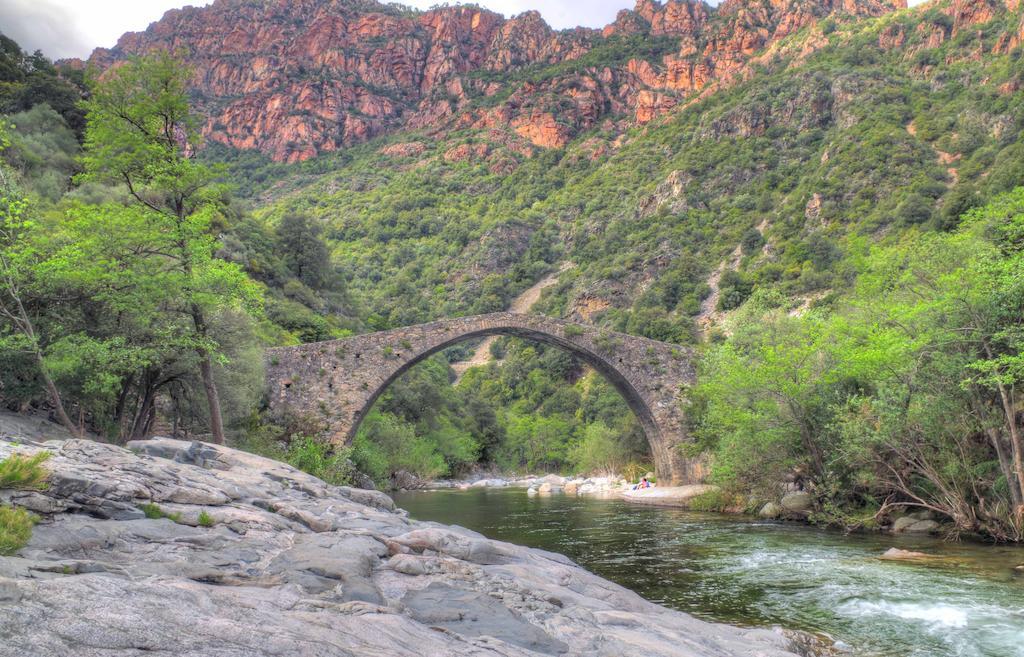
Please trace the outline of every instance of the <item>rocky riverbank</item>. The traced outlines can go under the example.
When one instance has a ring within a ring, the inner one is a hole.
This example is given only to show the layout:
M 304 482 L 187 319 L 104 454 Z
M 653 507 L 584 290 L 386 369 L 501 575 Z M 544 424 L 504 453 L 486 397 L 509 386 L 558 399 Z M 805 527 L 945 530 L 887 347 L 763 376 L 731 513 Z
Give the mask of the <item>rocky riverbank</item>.
M 490 540 L 466 529 L 412 521 L 382 493 L 331 486 L 281 463 L 218 446 L 160 439 L 130 443 L 128 449 L 79 440 L 26 444 L 0 441 L 0 457 L 51 450 L 49 487 L 42 491 L 0 491 L 0 501 L 29 509 L 41 517 L 30 541 L 15 557 L 0 558 L 0 656 L 126 656 L 152 652 L 184 656 L 475 656 L 534 657 L 542 655 L 722 657 L 729 656 L 794 657 L 799 647 L 781 631 L 744 629 L 704 622 L 648 602 L 629 591 L 589 573 L 559 555 Z

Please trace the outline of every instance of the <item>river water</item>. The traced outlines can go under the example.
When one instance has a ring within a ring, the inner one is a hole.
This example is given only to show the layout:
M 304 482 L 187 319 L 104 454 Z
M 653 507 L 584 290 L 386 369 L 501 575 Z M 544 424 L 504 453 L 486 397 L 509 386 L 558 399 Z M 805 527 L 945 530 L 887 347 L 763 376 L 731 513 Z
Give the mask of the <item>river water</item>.
M 777 625 L 822 634 L 851 646 L 853 655 L 871 657 L 1024 657 L 1024 575 L 1012 569 L 1024 561 L 1024 549 L 877 535 L 847 535 L 800 525 L 629 504 L 616 499 L 598 499 L 559 495 L 528 497 L 524 489 L 478 489 L 466 491 L 439 491 L 395 494 L 396 502 L 416 519 L 461 525 L 492 538 L 563 553 L 589 570 L 629 588 L 648 599 L 708 620 L 751 626 Z M 923 551 L 943 558 L 927 565 L 877 559 L 889 547 Z

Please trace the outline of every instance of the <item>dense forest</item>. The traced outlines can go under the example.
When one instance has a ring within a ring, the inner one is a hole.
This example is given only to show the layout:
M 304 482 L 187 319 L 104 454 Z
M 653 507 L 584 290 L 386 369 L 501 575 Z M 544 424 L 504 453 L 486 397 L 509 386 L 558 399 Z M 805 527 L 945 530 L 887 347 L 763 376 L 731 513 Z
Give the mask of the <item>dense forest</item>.
M 348 449 L 321 444 L 314 425 L 279 426 L 261 410 L 263 348 L 317 341 L 448 317 L 501 310 L 543 276 L 558 275 L 532 310 L 699 348 L 700 376 L 688 411 L 697 449 L 711 455 L 712 479 L 724 492 L 710 506 L 755 506 L 785 479 L 796 479 L 816 496 L 815 520 L 847 527 L 873 527 L 895 506 L 919 506 L 941 514 L 955 531 L 1024 541 L 1024 434 L 1019 387 L 1024 377 L 1024 141 L 1024 57 L 996 46 L 1020 21 L 1020 10 L 1000 10 L 983 27 L 925 45 L 930 33 L 948 30 L 949 16 L 937 5 L 866 20 L 822 21 L 789 37 L 790 53 L 811 37 L 827 43 L 802 59 L 782 59 L 657 121 L 619 133 L 598 126 L 562 147 L 507 154 L 506 167 L 449 156 L 492 143 L 475 128 L 408 130 L 294 164 L 204 141 L 189 89 L 189 68 L 168 52 L 133 59 L 101 75 L 25 53 L 6 37 L 0 43 L 0 112 L 4 112 L 0 227 L 0 399 L 9 410 L 49 413 L 72 431 L 119 442 L 156 432 L 206 437 L 281 457 L 334 481 L 350 481 L 357 470 L 384 486 L 400 470 L 425 478 L 455 476 L 481 466 L 508 471 L 646 471 L 650 459 L 640 426 L 612 386 L 565 352 L 507 337 L 493 343 L 490 363 L 457 377 L 449 365 L 466 358 L 476 345 L 459 345 L 415 367 L 383 396 Z M 658 42 L 613 38 L 573 66 L 599 67 L 601 57 L 657 59 Z M 564 64 L 526 66 L 514 82 L 532 85 L 566 71 Z M 887 34 L 906 35 L 899 48 L 882 47 Z

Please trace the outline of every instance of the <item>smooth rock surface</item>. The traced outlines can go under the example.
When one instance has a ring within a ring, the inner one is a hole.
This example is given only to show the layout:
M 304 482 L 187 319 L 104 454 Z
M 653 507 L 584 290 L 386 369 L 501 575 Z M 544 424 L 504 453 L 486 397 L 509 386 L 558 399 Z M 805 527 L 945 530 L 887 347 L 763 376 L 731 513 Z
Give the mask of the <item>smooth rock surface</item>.
M 911 533 L 932 533 L 938 531 L 940 527 L 939 523 L 933 520 L 927 519 L 929 520 L 921 520 L 917 521 L 905 528 L 904 532 Z
M 621 497 L 627 501 L 647 504 L 686 507 L 693 498 L 705 493 L 718 490 L 718 486 L 695 484 L 675 487 L 654 487 L 645 489 L 625 490 L 621 492 Z
M 157 439 L 131 443 L 130 449 L 77 440 L 23 446 L 0 440 L 0 460 L 15 452 L 50 451 L 51 486 L 43 492 L 0 491 L 0 500 L 15 504 L 29 503 L 43 515 L 29 544 L 14 557 L 0 559 L 0 657 L 133 657 L 150 653 L 186 657 L 461 657 L 537 657 L 543 655 L 611 657 L 795 657 L 796 646 L 782 632 L 714 625 L 648 602 L 631 592 L 589 573 L 560 555 L 490 540 L 466 529 L 412 521 L 382 493 L 331 486 L 286 465 L 219 446 Z M 138 507 L 150 502 L 180 520 L 139 518 Z M 214 519 L 213 527 L 197 526 L 202 511 Z
M 878 558 L 884 560 L 912 560 L 929 559 L 934 558 L 933 555 L 916 551 L 905 550 L 893 547 L 889 549 Z
M 809 511 L 813 508 L 813 499 L 810 493 L 803 491 L 789 492 L 780 500 L 780 504 L 787 512 L 794 513 L 805 513 Z

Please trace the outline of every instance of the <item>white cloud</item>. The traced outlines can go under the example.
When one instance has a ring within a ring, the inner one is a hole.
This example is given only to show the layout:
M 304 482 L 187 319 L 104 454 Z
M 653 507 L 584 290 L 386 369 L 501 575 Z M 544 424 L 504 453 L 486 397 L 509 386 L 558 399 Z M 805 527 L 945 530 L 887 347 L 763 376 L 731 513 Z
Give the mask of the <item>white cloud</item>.
M 0 30 L 17 41 L 28 51 L 40 49 L 50 58 L 85 57 L 97 46 L 111 47 L 124 32 L 142 30 L 161 17 L 166 10 L 189 5 L 198 6 L 209 4 L 211 0 L 60 0 L 0 0 Z M 620 9 L 634 6 L 632 0 L 476 0 L 479 4 L 508 16 L 531 10 L 538 10 L 553 27 L 561 29 L 577 26 L 600 27 L 610 23 Z M 425 9 L 437 4 L 437 0 L 404 0 L 408 4 Z M 925 0 L 911 0 L 911 4 L 918 4 Z
M 42 50 L 48 56 L 54 59 L 69 57 L 87 57 L 94 47 L 113 46 L 124 32 L 143 30 L 151 23 L 159 19 L 166 10 L 187 5 L 199 6 L 209 4 L 211 0 L 195 0 L 188 2 L 177 0 L 0 0 L 0 31 L 14 39 L 27 51 Z
M 636 4 L 633 0 L 588 0 L 583 2 L 568 0 L 476 0 L 478 4 L 509 17 L 530 10 L 538 10 L 548 23 L 558 29 L 575 27 L 580 25 L 590 27 L 602 27 L 612 22 L 620 9 L 631 8 Z M 428 8 L 438 3 L 434 0 L 408 0 L 404 3 L 421 8 Z

